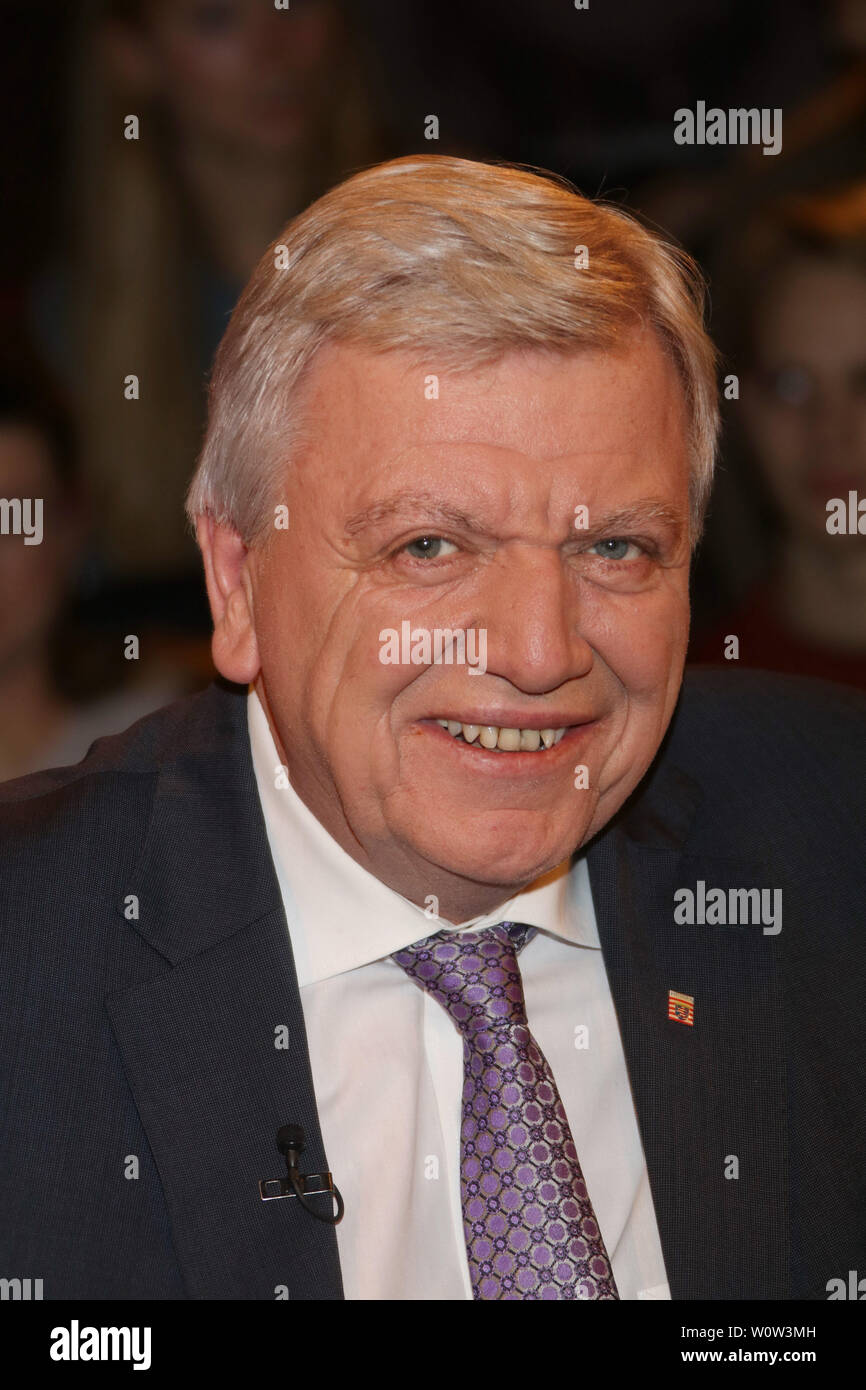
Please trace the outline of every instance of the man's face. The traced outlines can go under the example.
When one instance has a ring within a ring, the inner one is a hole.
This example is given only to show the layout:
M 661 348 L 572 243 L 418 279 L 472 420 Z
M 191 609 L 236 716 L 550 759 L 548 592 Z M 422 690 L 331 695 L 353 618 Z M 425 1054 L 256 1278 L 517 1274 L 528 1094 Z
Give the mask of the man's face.
M 442 917 L 455 923 L 490 909 L 564 859 L 608 821 L 647 770 L 668 724 L 680 686 L 688 629 L 688 469 L 684 399 L 676 372 L 653 336 L 645 332 L 619 354 L 512 352 L 488 369 L 438 374 L 438 398 L 429 398 L 436 362 L 339 346 L 324 348 L 308 381 L 305 412 L 312 440 L 287 472 L 284 497 L 291 523 L 248 557 L 259 672 L 257 683 L 296 791 L 340 844 L 383 881 L 419 904 L 434 893 Z M 401 635 L 407 622 L 411 633 L 474 630 L 466 649 L 483 671 L 446 660 L 460 652 L 443 637 L 442 659 L 383 661 L 386 629 Z M 493 751 L 444 729 L 440 722 L 526 731 L 523 751 Z M 530 748 L 549 729 L 566 731 L 551 747 Z

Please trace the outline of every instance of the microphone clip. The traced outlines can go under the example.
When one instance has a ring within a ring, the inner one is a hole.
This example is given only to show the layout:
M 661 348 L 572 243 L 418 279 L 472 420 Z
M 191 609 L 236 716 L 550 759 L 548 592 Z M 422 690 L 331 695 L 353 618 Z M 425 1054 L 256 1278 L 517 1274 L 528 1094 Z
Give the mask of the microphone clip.
M 329 1172 L 303 1175 L 299 1170 L 298 1163 L 305 1146 L 304 1130 L 298 1125 L 284 1125 L 277 1132 L 276 1140 L 278 1150 L 285 1156 L 287 1173 L 286 1177 L 259 1180 L 259 1189 L 261 1200 L 266 1201 L 289 1197 L 297 1197 L 304 1209 L 317 1220 L 335 1226 L 342 1221 L 344 1213 L 344 1202 Z M 312 1196 L 330 1195 L 336 1203 L 336 1214 L 326 1214 L 318 1210 L 306 1199 Z

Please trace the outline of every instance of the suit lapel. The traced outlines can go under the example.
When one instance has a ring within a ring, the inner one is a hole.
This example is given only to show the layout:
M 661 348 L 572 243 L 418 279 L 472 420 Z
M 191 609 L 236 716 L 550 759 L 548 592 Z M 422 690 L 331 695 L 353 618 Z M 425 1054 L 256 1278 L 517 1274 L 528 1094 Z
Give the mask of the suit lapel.
M 138 920 L 129 923 L 119 907 L 118 930 L 138 930 L 166 963 L 150 980 L 112 994 L 105 1002 L 163 1187 L 173 1241 L 189 1295 L 197 1299 L 339 1299 L 343 1296 L 335 1229 L 310 1217 L 294 1199 L 261 1203 L 257 1181 L 284 1171 L 274 1136 L 282 1123 L 298 1123 L 306 1130 L 306 1171 L 327 1170 L 291 946 L 252 770 L 243 695 L 215 687 L 182 705 L 156 758 L 160 767 L 150 828 L 128 891 L 138 899 Z M 716 888 L 764 886 L 780 881 L 765 864 L 682 851 L 700 794 L 693 782 L 661 761 L 661 770 L 591 846 L 587 857 L 601 943 L 622 1037 L 672 1296 L 679 1299 L 788 1297 L 784 1063 L 776 975 L 777 939 L 752 926 L 677 925 L 673 918 L 674 892 L 702 878 Z M 694 1026 L 667 1019 L 669 989 L 695 997 Z M 288 1049 L 274 1047 L 277 1028 L 287 1029 Z
M 311 1217 L 294 1198 L 262 1203 L 258 1190 L 259 1178 L 283 1176 L 286 1166 L 275 1145 L 276 1130 L 284 1123 L 300 1124 L 306 1133 L 305 1172 L 328 1169 L 319 1126 L 301 1004 L 286 922 L 271 859 L 249 753 L 244 696 L 214 687 L 191 702 L 159 758 L 160 770 L 149 834 L 130 887 L 139 904 L 136 928 L 173 968 L 107 998 L 106 1005 L 164 1191 L 173 1242 L 191 1299 L 340 1299 L 343 1294 L 334 1228 Z M 274 1046 L 281 1029 L 289 1047 Z
M 682 846 L 700 794 L 693 783 L 675 770 L 665 770 L 631 811 L 622 816 L 590 847 L 588 865 L 603 952 L 620 1028 L 673 1299 L 782 1298 L 788 1296 L 788 1272 L 785 1075 L 776 969 L 777 937 L 764 935 L 761 926 L 681 925 L 674 922 L 674 892 L 703 878 L 709 888 L 768 886 L 774 881 L 771 868 L 758 862 L 682 853 Z M 693 1026 L 668 1018 L 669 989 L 695 998 Z

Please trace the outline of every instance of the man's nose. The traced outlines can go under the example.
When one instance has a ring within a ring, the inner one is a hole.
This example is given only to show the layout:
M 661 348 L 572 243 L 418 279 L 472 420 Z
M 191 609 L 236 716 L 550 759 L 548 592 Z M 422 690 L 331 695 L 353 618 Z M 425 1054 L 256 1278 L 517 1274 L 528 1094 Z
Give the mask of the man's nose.
M 555 689 L 565 682 L 587 673 L 593 665 L 593 651 L 580 632 L 580 601 L 578 584 L 558 551 L 516 545 L 488 572 L 479 624 L 487 629 L 487 671 L 508 680 L 515 688 L 538 695 Z

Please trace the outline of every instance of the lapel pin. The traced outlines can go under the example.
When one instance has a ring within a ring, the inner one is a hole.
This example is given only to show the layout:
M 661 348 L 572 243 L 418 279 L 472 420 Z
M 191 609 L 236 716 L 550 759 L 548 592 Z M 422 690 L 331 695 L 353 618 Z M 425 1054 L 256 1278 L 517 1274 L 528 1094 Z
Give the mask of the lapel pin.
M 668 1001 L 668 1018 L 675 1021 L 694 1026 L 694 998 L 673 990 L 669 990 Z

